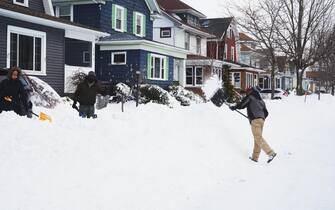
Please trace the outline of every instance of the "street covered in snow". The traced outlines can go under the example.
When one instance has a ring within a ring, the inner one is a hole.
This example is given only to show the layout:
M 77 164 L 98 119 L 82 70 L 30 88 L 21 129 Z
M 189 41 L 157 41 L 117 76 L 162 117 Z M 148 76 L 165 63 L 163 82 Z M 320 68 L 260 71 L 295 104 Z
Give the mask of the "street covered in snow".
M 98 112 L 98 119 L 81 119 L 68 103 L 60 104 L 54 109 L 34 110 L 46 112 L 54 118 L 52 123 L 22 118 L 13 113 L 1 113 L 0 118 L 1 133 L 0 148 L 0 210 L 172 210 L 220 210 L 224 209 L 243 210 L 335 210 L 335 168 L 334 149 L 335 97 L 328 95 L 321 95 L 321 101 L 317 101 L 317 95 L 309 95 L 305 104 L 304 97 L 290 96 L 282 100 L 266 101 L 270 115 L 265 124 L 264 133 L 265 138 L 278 155 L 271 164 L 266 163 L 266 155 L 262 153 L 259 163 L 254 163 L 247 158 L 252 154 L 253 140 L 248 120 L 224 106 L 220 108 L 216 107 L 211 103 L 195 104 L 189 107 L 176 107 L 172 109 L 166 106 L 150 103 L 136 108 L 134 103 L 126 103 L 125 112 L 121 112 L 120 104 L 113 104 Z

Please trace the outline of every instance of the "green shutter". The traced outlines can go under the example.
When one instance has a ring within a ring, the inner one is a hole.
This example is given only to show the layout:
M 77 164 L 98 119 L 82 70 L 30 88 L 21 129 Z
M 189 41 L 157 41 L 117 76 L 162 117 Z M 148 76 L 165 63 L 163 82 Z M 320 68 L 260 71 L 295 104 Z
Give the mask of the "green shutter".
M 169 57 L 166 57 L 165 60 L 165 68 L 164 75 L 165 73 L 164 77 L 164 80 L 169 80 Z
M 151 62 L 152 58 L 151 53 L 148 53 L 147 62 L 147 79 L 151 79 L 151 75 L 152 67 Z
M 143 20 L 142 29 L 142 34 L 144 38 L 146 35 L 146 17 L 147 16 L 143 15 L 143 19 L 142 22 Z
M 133 12 L 133 34 L 136 34 L 136 12 Z
M 124 32 L 127 32 L 127 15 L 128 13 L 126 8 L 124 8 Z
M 112 6 L 112 29 L 115 29 L 116 27 L 116 7 L 114 3 Z

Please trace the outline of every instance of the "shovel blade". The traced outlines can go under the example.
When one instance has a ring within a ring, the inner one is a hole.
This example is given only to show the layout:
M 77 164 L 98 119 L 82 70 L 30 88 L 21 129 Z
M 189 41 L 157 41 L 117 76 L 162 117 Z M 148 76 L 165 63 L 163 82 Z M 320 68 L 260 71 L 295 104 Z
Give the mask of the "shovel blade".
M 52 118 L 48 115 L 42 112 L 39 114 L 39 120 L 44 121 L 49 121 L 51 123 L 52 122 Z

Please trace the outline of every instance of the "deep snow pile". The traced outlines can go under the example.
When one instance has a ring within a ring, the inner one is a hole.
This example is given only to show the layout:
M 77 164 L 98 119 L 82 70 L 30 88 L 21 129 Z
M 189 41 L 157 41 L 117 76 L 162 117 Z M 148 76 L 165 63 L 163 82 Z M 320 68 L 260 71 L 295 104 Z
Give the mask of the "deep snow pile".
M 252 149 L 252 140 L 248 121 L 225 107 L 218 108 L 209 103 L 171 109 L 166 106 L 149 103 L 136 109 L 134 103 L 127 104 L 126 113 L 121 113 L 120 105 L 111 105 L 98 112 L 99 118 L 95 120 L 79 119 L 76 112 L 68 105 L 60 105 L 54 110 L 39 109 L 34 111 L 44 111 L 53 117 L 53 124 L 18 117 L 11 113 L 1 113 L 0 118 L 1 133 L 0 148 L 0 210 L 109 210 L 113 209 L 122 210 L 220 210 L 224 209 L 247 210 L 313 210 L 317 209 L 328 210 L 335 209 L 334 195 L 335 191 L 335 161 L 333 157 L 335 144 L 333 132 L 335 120 L 335 98 L 323 96 L 322 101 L 317 101 L 317 96 L 309 96 L 305 104 L 302 97 L 289 96 L 285 101 L 266 101 L 270 112 L 264 132 L 265 137 L 279 155 L 271 164 L 266 164 L 266 159 L 263 153 L 259 163 L 251 162 L 248 157 Z

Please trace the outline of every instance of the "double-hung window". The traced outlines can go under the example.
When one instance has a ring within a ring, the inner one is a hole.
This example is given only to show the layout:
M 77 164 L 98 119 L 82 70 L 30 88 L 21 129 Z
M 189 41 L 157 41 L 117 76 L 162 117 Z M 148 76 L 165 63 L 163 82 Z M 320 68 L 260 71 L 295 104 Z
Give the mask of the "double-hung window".
M 187 67 L 186 70 L 186 85 L 189 86 L 201 86 L 203 83 L 203 71 L 202 67 Z
M 231 59 L 229 60 L 234 61 L 235 61 L 235 48 L 233 47 L 231 47 L 231 52 L 230 56 L 231 54 Z
M 201 53 L 201 37 L 197 37 L 196 40 L 196 51 L 199 56 Z
M 38 31 L 22 28 L 12 26 L 8 26 L 7 51 L 9 53 L 7 59 L 7 67 L 11 67 L 16 66 L 31 74 L 44 75 L 46 74 L 46 33 Z
M 152 54 L 148 54 L 148 79 L 161 80 L 168 80 L 169 68 L 169 61 L 168 57 L 159 55 Z
M 117 31 L 122 32 L 127 32 L 127 9 L 118 5 L 113 4 L 112 11 L 112 28 Z
M 13 0 L 13 3 L 18 5 L 28 7 L 29 5 L 29 4 L 28 0 Z
M 133 17 L 133 33 L 138 36 L 143 37 L 145 36 L 146 24 L 146 19 L 144 14 L 138 12 L 134 12 Z

